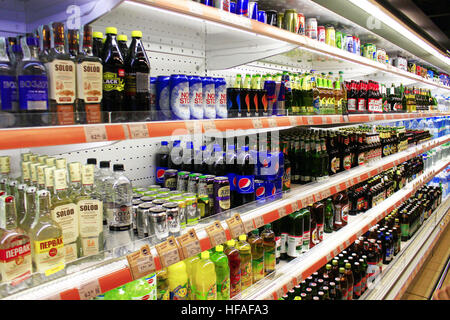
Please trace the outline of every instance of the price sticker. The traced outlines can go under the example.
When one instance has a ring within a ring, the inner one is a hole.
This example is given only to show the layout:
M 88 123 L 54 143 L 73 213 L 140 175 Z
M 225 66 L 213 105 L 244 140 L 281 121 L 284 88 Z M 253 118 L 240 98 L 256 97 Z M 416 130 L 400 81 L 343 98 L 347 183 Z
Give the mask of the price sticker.
M 147 125 L 144 123 L 140 124 L 128 124 L 130 133 L 132 139 L 136 139 L 149 138 L 149 131 Z
M 97 279 L 82 285 L 78 287 L 79 297 L 80 295 L 80 300 L 89 300 L 94 298 L 102 293 L 98 280 L 99 279 Z
M 298 209 L 298 203 L 297 201 L 293 201 L 295 202 L 291 203 L 291 208 L 293 213 L 294 212 L 298 211 L 299 207 Z
M 206 120 L 202 122 L 204 131 L 206 132 L 210 131 L 214 131 L 218 130 L 216 128 L 215 121 L 213 120 Z
M 61 293 L 56 293 L 58 294 L 51 295 L 44 298 L 41 300 L 62 300 L 60 294 Z
M 298 124 L 297 119 L 298 118 L 294 116 L 290 116 L 288 117 L 290 125 L 293 126 L 297 126 Z
M 140 249 L 126 256 L 128 262 L 131 274 L 133 279 L 138 279 L 143 277 L 155 271 L 156 267 L 155 266 L 154 259 L 151 253 L 150 248 L 148 244 L 141 246 Z
M 260 118 L 254 118 L 253 120 L 252 118 L 252 123 L 254 128 L 256 129 L 260 129 L 263 128 L 263 124 Z
M 162 267 L 166 267 L 181 261 L 180 252 L 178 245 L 174 237 L 170 236 L 165 242 L 160 243 L 156 245 L 156 249 L 160 258 Z
M 332 116 L 331 119 L 332 120 L 331 123 L 334 124 L 341 123 L 342 121 L 341 116 Z
M 301 273 L 297 275 L 296 278 L 297 284 L 301 284 L 303 280 L 302 278 L 302 274 Z
M 216 221 L 212 224 L 206 227 L 205 230 L 207 233 L 209 237 L 211 244 L 212 247 L 225 243 L 227 240 L 225 231 L 222 226 L 222 225 L 218 219 L 217 221 Z
M 231 236 L 232 238 L 236 238 L 240 235 L 245 233 L 244 225 L 242 222 L 240 215 L 237 213 L 236 213 L 230 218 L 225 220 L 230 230 Z
M 191 257 L 198 254 L 202 251 L 201 249 L 199 240 L 194 229 L 192 228 L 193 229 L 189 229 L 186 233 L 181 236 L 177 238 L 179 244 L 180 244 L 184 257 L 185 258 Z
M 260 216 L 255 217 L 253 221 L 254 221 L 255 228 L 259 228 L 263 226 L 264 226 L 265 222 L 264 224 L 264 219 L 262 215 Z
M 279 298 L 283 297 L 284 293 L 285 295 L 284 288 L 282 287 L 280 288 L 278 288 L 275 293 L 277 294 L 275 295 Z
M 244 222 L 243 221 L 245 231 L 247 232 L 245 233 L 248 233 L 255 229 L 253 219 L 250 219 L 248 220 Z
M 277 121 L 275 117 L 269 117 L 268 120 L 269 127 L 273 128 L 278 126 Z
M 327 189 L 320 192 L 320 199 L 326 199 L 331 196 L 331 190 L 329 189 Z
M 308 126 L 309 125 L 313 125 L 314 123 L 313 117 L 311 116 L 307 116 L 306 118 Z
M 287 215 L 287 211 L 285 207 L 282 207 L 277 210 L 279 215 L 279 218 L 282 218 L 286 216 Z
M 305 198 L 306 204 L 307 205 L 312 205 L 315 201 L 314 202 L 314 198 L 311 194 L 311 196 L 309 196 Z
M 84 127 L 86 142 L 94 142 L 107 141 L 106 127 L 103 125 L 99 125 L 95 126 L 84 126 Z

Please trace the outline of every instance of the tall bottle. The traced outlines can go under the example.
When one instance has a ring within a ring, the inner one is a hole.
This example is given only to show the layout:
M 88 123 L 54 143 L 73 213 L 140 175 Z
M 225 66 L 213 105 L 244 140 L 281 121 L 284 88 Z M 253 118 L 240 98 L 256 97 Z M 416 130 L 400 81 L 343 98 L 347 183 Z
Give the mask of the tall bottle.
M 136 30 L 131 32 L 132 40 L 124 62 L 126 75 L 125 82 L 125 104 L 133 113 L 133 121 L 150 120 L 150 63 L 143 44 L 141 40 L 142 36 L 142 31 Z
M 260 237 L 258 229 L 254 229 L 250 234 L 248 241 L 251 247 L 252 261 L 252 282 L 255 283 L 260 280 L 264 278 L 264 250 L 263 239 Z
M 93 32 L 92 36 L 93 36 L 92 52 L 93 56 L 101 59 L 103 55 L 102 56 L 103 38 L 103 34 L 104 33 L 96 31 L 98 32 Z
M 241 260 L 240 269 L 241 267 L 241 291 L 243 291 L 251 286 L 253 282 L 252 263 L 252 250 L 251 245 L 246 241 L 248 237 L 244 234 L 239 236 L 239 241 L 237 242 L 236 247 L 239 251 Z
M 51 213 L 52 219 L 56 221 L 62 228 L 64 240 L 65 259 L 66 263 L 76 260 L 80 255 L 81 245 L 79 235 L 79 219 L 77 206 L 69 196 L 69 192 L 67 184 L 67 172 L 65 168 L 54 170 L 54 183 L 55 193 L 51 200 Z
M 186 265 L 184 261 L 180 261 L 167 267 L 168 291 L 169 289 L 170 300 L 188 300 L 188 275 L 186 269 Z
M 6 39 L 5 37 L 0 37 L 0 120 L 0 127 L 4 128 L 5 127 L 13 126 L 15 122 L 13 112 L 18 112 L 17 89 L 17 84 L 15 74 L 15 70 L 7 54 Z
M 112 192 L 112 186 L 114 182 L 114 178 L 113 173 L 110 169 L 110 161 L 100 161 L 100 166 L 99 183 L 97 186 L 100 197 L 103 203 L 103 224 L 106 225 L 107 223 L 107 217 L 111 215 L 112 207 L 112 200 L 111 196 Z
M 241 262 L 239 250 L 235 248 L 235 240 L 230 240 L 226 242 L 226 247 L 224 251 L 227 257 L 230 271 L 230 299 L 241 292 L 241 271 L 240 266 Z
M 18 228 L 17 223 L 15 200 L 13 196 L 8 196 L 4 195 L 0 197 L 0 268 L 1 282 L 5 283 L 9 283 L 14 286 L 30 277 L 32 272 L 32 263 L 30 237 L 22 229 Z
M 263 240 L 264 252 L 264 274 L 267 275 L 275 270 L 276 262 L 276 252 L 275 254 L 276 246 L 275 235 L 271 228 L 271 224 L 264 225 L 264 230 L 262 231 L 261 236 Z
M 32 243 L 32 259 L 33 271 L 48 276 L 56 273 L 65 268 L 65 253 L 63 239 L 63 232 L 61 226 L 51 218 L 50 203 L 50 193 L 46 190 L 40 190 L 37 194 L 37 198 L 38 204 L 34 221 L 31 227 L 30 236 Z
M 113 167 L 114 177 L 115 179 L 112 185 L 111 194 L 111 198 L 112 210 L 108 213 L 111 214 L 107 217 L 109 228 L 110 230 L 119 231 L 129 230 L 131 227 L 131 212 L 132 190 L 132 186 L 130 181 L 124 174 L 124 166 L 121 164 L 114 164 Z
M 76 56 L 76 63 L 77 93 L 77 97 L 75 105 L 77 123 L 90 124 L 97 123 L 101 123 L 103 119 L 102 117 L 101 106 L 103 94 L 103 68 L 102 61 L 99 57 L 94 55 L 93 50 L 93 44 L 92 27 L 88 25 L 83 26 L 82 43 L 82 49 Z
M 217 300 L 230 300 L 230 269 L 228 259 L 226 255 L 224 254 L 223 250 L 224 250 L 222 245 L 218 245 L 215 247 L 215 251 L 210 258 L 213 262 L 215 266 L 216 278 L 216 284 Z
M 124 60 L 124 62 L 127 58 L 128 50 L 128 46 L 127 44 L 128 40 L 127 35 L 123 34 L 119 34 L 118 36 L 117 34 L 117 43 L 121 53 Z
M 301 255 L 302 251 L 303 241 L 303 231 L 304 227 L 303 222 L 303 217 L 302 212 L 298 211 L 293 213 L 288 216 L 288 222 L 285 223 L 291 227 L 287 237 L 287 256 L 288 260 L 292 260 Z
M 76 85 L 75 64 L 69 53 L 65 52 L 65 42 L 64 27 L 63 23 L 57 22 L 53 22 L 51 30 L 51 48 L 48 55 L 48 60 L 45 64 L 49 77 L 49 92 L 51 119 L 51 125 L 70 125 L 75 123 L 75 112 Z
M 18 222 L 18 226 L 26 232 L 29 233 L 32 225 L 34 221 L 36 214 L 37 209 L 38 211 L 37 202 L 37 187 L 26 187 L 24 190 L 24 195 L 25 213 L 22 218 Z
M 214 263 L 210 259 L 210 255 L 209 251 L 203 251 L 201 254 L 201 260 L 197 262 L 195 277 L 196 296 L 196 300 L 217 300 L 216 276 L 215 267 Z
M 24 126 L 40 126 L 49 124 L 48 118 L 49 104 L 49 79 L 48 72 L 44 64 L 39 61 L 39 49 L 36 37 L 28 37 L 21 40 L 24 54 L 23 59 L 17 64 L 16 69 L 18 88 L 20 113 L 23 113 L 21 124 Z
M 303 222 L 303 239 L 302 252 L 304 252 L 308 251 L 310 246 L 311 228 L 311 209 L 312 205 L 310 203 L 307 208 L 303 208 L 300 212 L 302 214 Z
M 126 119 L 123 113 L 124 109 L 125 70 L 124 59 L 121 53 L 116 40 L 117 30 L 115 27 L 106 27 L 106 40 L 102 49 L 103 73 L 103 95 L 102 108 L 103 112 L 111 112 L 110 117 L 111 122 L 118 122 L 123 121 Z

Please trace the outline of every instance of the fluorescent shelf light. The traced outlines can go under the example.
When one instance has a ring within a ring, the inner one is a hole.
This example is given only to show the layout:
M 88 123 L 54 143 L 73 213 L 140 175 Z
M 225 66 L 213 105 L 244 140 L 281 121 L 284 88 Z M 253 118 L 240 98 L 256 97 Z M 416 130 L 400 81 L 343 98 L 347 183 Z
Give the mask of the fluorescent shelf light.
M 419 37 L 401 24 L 396 20 L 381 10 L 378 6 L 374 5 L 371 1 L 365 0 L 347 0 L 359 7 L 380 21 L 386 24 L 396 31 L 421 47 L 434 56 L 438 58 L 442 61 L 448 65 L 450 65 L 450 58 L 449 58 L 442 54 Z

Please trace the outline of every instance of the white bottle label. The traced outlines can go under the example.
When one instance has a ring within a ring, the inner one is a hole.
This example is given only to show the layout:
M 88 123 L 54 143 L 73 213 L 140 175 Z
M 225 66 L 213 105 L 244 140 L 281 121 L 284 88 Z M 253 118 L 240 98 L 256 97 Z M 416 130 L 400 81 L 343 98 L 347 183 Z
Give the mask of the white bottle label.
M 69 203 L 71 204 L 67 204 L 55 207 L 51 212 L 52 219 L 58 223 L 61 226 L 63 234 L 64 244 L 65 246 L 71 243 L 76 241 L 79 235 L 79 228 L 78 207 L 73 203 Z
M 77 65 L 77 97 L 85 101 L 85 103 L 100 103 L 102 99 L 103 87 L 103 67 L 101 63 L 93 61 L 83 61 L 82 63 Z
M 73 61 L 67 60 L 60 60 L 58 59 L 51 62 L 45 64 L 48 71 L 50 82 L 49 87 L 49 97 L 54 100 L 59 104 L 70 104 L 75 101 L 76 89 L 75 65 Z

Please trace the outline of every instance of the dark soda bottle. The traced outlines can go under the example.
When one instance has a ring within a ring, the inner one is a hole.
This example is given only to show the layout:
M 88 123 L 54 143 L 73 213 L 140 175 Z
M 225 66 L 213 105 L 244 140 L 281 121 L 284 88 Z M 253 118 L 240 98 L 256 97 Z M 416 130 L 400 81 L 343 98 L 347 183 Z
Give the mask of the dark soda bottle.
M 236 160 L 237 168 L 236 183 L 237 193 L 238 191 L 236 202 L 237 205 L 243 205 L 255 201 L 255 190 L 254 186 L 255 172 L 255 160 L 249 152 L 249 146 L 243 146 L 240 153 L 238 155 Z
M 155 165 L 156 169 L 155 174 L 155 183 L 160 185 L 163 186 L 164 182 L 164 177 L 165 169 L 166 171 L 169 167 L 169 163 L 170 151 L 168 147 L 168 142 L 166 141 L 161 141 L 161 145 L 155 155 Z
M 224 158 L 223 152 L 221 147 L 219 144 L 215 144 L 214 147 L 212 156 L 209 162 L 208 163 L 208 173 L 211 174 L 218 176 L 224 176 L 227 174 L 226 161 Z
M 106 27 L 106 40 L 102 49 L 103 71 L 103 95 L 102 108 L 104 112 L 111 112 L 110 117 L 111 122 L 116 122 L 125 121 L 125 117 L 123 113 L 124 109 L 125 70 L 124 60 L 119 48 L 116 40 L 117 30 L 115 27 Z
M 186 149 L 183 150 L 182 162 L 181 166 L 181 170 L 193 173 L 194 171 L 194 160 L 195 156 L 193 147 L 193 143 L 190 141 L 186 143 Z
M 175 140 L 171 149 L 168 163 L 168 167 L 171 169 L 181 170 L 182 158 L 183 150 L 180 144 L 180 140 Z
M 117 36 L 117 43 L 123 58 L 125 60 L 127 59 L 128 49 L 127 43 L 128 39 L 126 35 L 122 34 L 118 35 Z
M 93 32 L 93 45 L 92 49 L 93 53 L 94 56 L 100 58 L 104 55 L 102 55 L 103 39 L 103 33 L 101 32 Z
M 125 104 L 130 111 L 133 111 L 131 120 L 136 121 L 150 121 L 150 84 L 150 63 L 141 39 L 143 35 L 141 31 L 136 30 L 131 32 L 132 39 L 125 62 L 126 79 L 125 84 L 125 89 L 126 93 L 125 98 L 126 103 Z
M 231 208 L 237 207 L 236 206 L 236 200 L 238 197 L 237 189 L 236 184 L 236 162 L 237 156 L 235 150 L 235 146 L 234 144 L 230 144 L 229 146 L 228 144 L 228 149 L 225 156 L 226 164 L 226 175 L 228 178 L 230 186 L 230 196 Z

